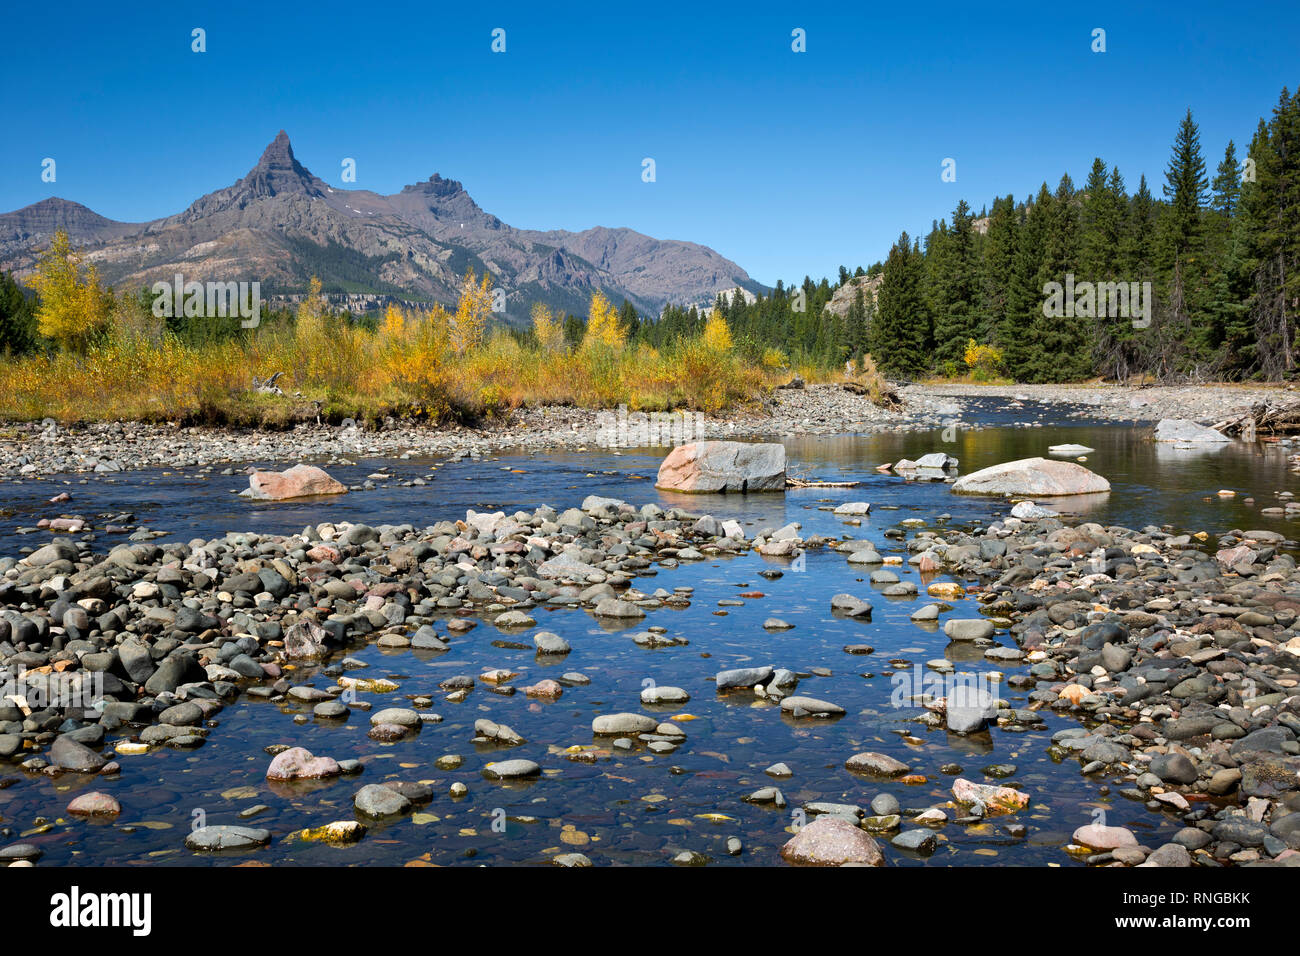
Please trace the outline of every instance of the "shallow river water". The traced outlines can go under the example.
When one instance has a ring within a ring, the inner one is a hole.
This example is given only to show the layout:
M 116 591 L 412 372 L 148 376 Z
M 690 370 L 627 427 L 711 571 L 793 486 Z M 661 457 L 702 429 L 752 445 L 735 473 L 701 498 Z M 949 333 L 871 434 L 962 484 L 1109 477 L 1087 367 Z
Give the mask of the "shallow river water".
M 355 707 L 346 721 L 317 721 L 308 706 L 243 697 L 220 713 L 206 743 L 193 752 L 160 748 L 142 756 L 122 756 L 118 778 L 53 777 L 0 767 L 0 825 L 45 851 L 44 864 L 419 863 L 546 863 L 559 852 L 581 851 L 598 864 L 666 864 L 683 849 L 706 854 L 718 865 L 774 864 L 803 803 L 816 800 L 867 805 L 876 793 L 891 792 L 906 809 L 947 802 L 953 777 L 1015 784 L 1032 795 L 1028 809 L 975 826 L 946 825 L 931 857 L 912 856 L 881 842 L 894 865 L 1081 864 L 1062 849 L 1099 806 L 1151 847 L 1167 841 L 1182 824 L 1117 795 L 1126 782 L 1101 775 L 1083 778 L 1077 759 L 1056 763 L 1046 754 L 1052 733 L 1078 723 L 1046 710 L 1044 729 L 1014 733 L 995 727 L 967 738 L 913 723 L 920 709 L 890 705 L 896 683 L 945 655 L 964 672 L 1015 674 L 908 618 L 928 597 L 886 598 L 838 553 L 812 551 L 799 563 L 756 555 L 692 562 L 636 580 L 642 589 L 694 587 L 690 608 L 655 610 L 632 627 L 614 628 L 580 609 L 537 609 L 538 628 L 556 632 L 574 647 L 564 659 L 534 657 L 530 631 L 506 634 L 483 622 L 442 653 L 354 646 L 348 654 L 371 665 L 354 676 L 390 677 L 401 686 L 392 694 L 362 694 L 376 710 L 428 694 L 442 720 L 395 744 L 370 741 L 368 713 Z M 1112 493 L 1086 505 L 1089 519 L 1132 527 L 1164 525 L 1216 535 L 1236 527 L 1290 531 L 1290 521 L 1258 514 L 1295 485 L 1283 448 L 1243 443 L 1195 452 L 1153 445 L 1140 429 L 1092 423 L 1023 427 L 1017 422 L 1045 420 L 1042 410 L 988 407 L 980 429 L 908 433 L 785 440 L 793 471 L 820 479 L 861 481 L 859 488 L 792 491 L 783 496 L 674 496 L 655 491 L 652 482 L 664 449 L 511 455 L 450 463 L 420 459 L 359 462 L 330 470 L 350 485 L 383 467 L 393 478 L 382 487 L 312 503 L 254 504 L 233 495 L 244 478 L 210 473 L 69 476 L 0 486 L 1 554 L 43 544 L 49 535 L 11 533 L 63 507 L 85 515 L 131 511 L 136 523 L 185 540 L 240 530 L 288 534 L 324 520 L 427 524 L 478 510 L 573 506 L 592 493 L 740 519 L 747 533 L 797 520 L 808 534 L 869 538 L 884 556 L 907 554 L 882 532 L 911 517 L 933 526 L 983 524 L 1007 510 L 1003 502 L 954 496 L 944 483 L 910 482 L 875 472 L 877 464 L 940 450 L 960 459 L 962 473 L 1073 441 L 1093 447 L 1086 465 L 1111 479 Z M 352 798 L 361 785 L 387 779 L 426 781 L 436 792 L 432 803 L 344 848 L 285 841 L 291 831 L 353 817 Z M 753 664 L 780 665 L 802 674 L 798 693 L 839 703 L 848 714 L 835 721 L 794 721 L 748 694 L 718 695 L 708 679 L 719 670 Z M 594 715 L 640 710 L 674 718 L 689 736 L 675 753 L 613 752 L 592 764 L 570 762 L 561 750 L 591 743 Z M 447 702 L 438 681 L 495 667 L 521 672 L 516 687 L 577 670 L 591 679 L 553 703 L 491 693 L 480 683 L 462 704 Z M 317 754 L 361 758 L 365 772 L 314 786 L 268 785 L 266 746 L 298 744 Z M 271 846 L 244 854 L 194 855 L 182 845 L 189 828 L 201 823 L 258 825 L 275 834 Z M 925 778 L 920 784 L 869 780 L 845 770 L 844 759 L 865 749 L 890 754 Z M 104 789 L 122 802 L 123 814 L 110 824 L 69 819 L 64 808 L 83 789 Z M 503 785 L 481 777 L 484 763 L 509 757 L 536 759 L 544 775 L 529 784 Z M 529 742 L 507 750 L 472 745 L 474 720 L 484 717 L 508 724 Z M 829 598 L 844 591 L 871 598 L 876 610 L 870 622 L 832 617 Z M 675 707 L 643 708 L 638 695 L 646 680 L 687 689 L 692 700 Z M 688 644 L 647 651 L 630 638 L 648 625 L 661 625 Z M 874 506 L 860 525 L 847 525 L 828 512 L 836 503 L 861 500 Z M 781 788 L 788 807 L 750 805 L 741 798 L 768 784 Z M 772 615 L 792 623 L 792 631 L 765 632 L 761 622 Z M 442 771 L 433 763 L 447 753 L 465 758 L 459 770 Z M 794 776 L 773 781 L 763 769 L 780 760 Z M 1026 693 L 1003 685 L 998 693 L 1022 708 Z M 983 772 L 995 763 L 1015 767 L 1001 782 Z M 66 506 L 45 503 L 59 489 L 74 495 Z M 845 644 L 874 646 L 871 655 L 847 655 Z M 974 602 L 959 601 L 954 615 L 975 616 Z M 109 548 L 124 537 L 100 534 L 96 547 Z M 739 857 L 724 848 L 733 835 L 744 843 Z M 446 791 L 459 780 L 469 794 L 456 800 Z M 419 475 L 430 480 L 423 488 L 396 485 Z M 257 804 L 267 808 L 245 820 L 239 812 Z M 917 570 L 903 564 L 902 579 L 919 581 Z M 767 567 L 785 572 L 772 581 L 758 575 Z M 738 607 L 717 604 L 757 592 Z

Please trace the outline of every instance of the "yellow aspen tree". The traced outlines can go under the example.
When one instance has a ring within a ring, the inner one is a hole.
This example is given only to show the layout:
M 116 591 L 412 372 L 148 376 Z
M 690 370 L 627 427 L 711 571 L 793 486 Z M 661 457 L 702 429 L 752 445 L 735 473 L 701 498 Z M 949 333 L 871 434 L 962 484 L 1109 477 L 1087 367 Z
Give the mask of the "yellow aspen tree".
M 617 350 L 622 348 L 625 342 L 626 331 L 621 325 L 618 314 L 604 294 L 598 290 L 591 297 L 587 326 L 583 341 L 583 348 L 602 346 Z
M 298 305 L 295 333 L 300 340 L 310 340 L 324 333 L 327 311 L 327 305 L 322 292 L 322 282 L 317 276 L 311 276 L 308 293 Z
M 733 342 L 726 318 L 715 310 L 708 316 L 703 333 L 703 343 L 707 349 L 719 352 L 727 352 L 731 350 Z
M 563 346 L 564 338 L 563 329 L 558 319 L 544 303 L 535 303 L 532 310 L 533 329 L 539 345 L 544 351 L 552 352 L 557 351 Z
M 110 312 L 110 300 L 100 285 L 96 268 L 92 264 L 82 269 L 82 258 L 72 249 L 69 237 L 64 230 L 58 230 L 53 238 L 50 248 L 40 256 L 34 273 L 26 282 L 36 291 L 40 299 L 36 314 L 39 333 L 66 350 L 82 351 L 94 336 L 106 326 Z
M 404 313 L 396 304 L 390 303 L 387 307 L 379 328 L 380 337 L 386 343 L 397 343 L 405 339 L 406 321 Z
M 464 280 L 456 311 L 451 321 L 451 345 L 457 354 L 463 355 L 478 348 L 482 344 L 492 311 L 491 278 L 485 273 L 480 282 L 476 281 L 474 271 L 470 267 Z

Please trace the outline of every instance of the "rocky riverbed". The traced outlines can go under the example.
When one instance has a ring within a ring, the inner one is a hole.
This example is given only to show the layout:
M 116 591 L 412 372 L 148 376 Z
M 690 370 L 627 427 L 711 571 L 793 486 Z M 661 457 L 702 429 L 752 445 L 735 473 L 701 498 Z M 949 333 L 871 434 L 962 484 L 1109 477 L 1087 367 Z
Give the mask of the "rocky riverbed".
M 978 864 L 990 841 L 1007 860 L 1045 845 L 1061 859 L 1101 865 L 1297 865 L 1300 847 L 1300 570 L 1282 533 L 1248 530 L 1209 536 L 1012 517 L 957 529 L 938 516 L 897 521 L 875 542 L 853 536 L 869 508 L 842 502 L 836 534 L 806 534 L 798 523 L 760 529 L 690 511 L 589 496 L 576 508 L 468 514 L 430 526 L 313 525 L 286 537 L 246 532 L 180 543 L 129 542 L 107 549 L 93 538 L 61 538 L 0 562 L 0 659 L 11 677 L 0 710 L 0 860 L 28 863 L 88 840 L 130 840 L 141 824 L 118 828 L 123 792 L 139 761 L 171 753 L 221 761 L 245 805 L 231 823 L 201 818 L 158 853 L 271 852 L 270 843 L 359 848 L 406 824 L 445 829 L 457 806 L 485 789 L 527 795 L 530 786 L 557 786 L 572 817 L 529 858 L 568 866 L 607 862 L 645 839 L 617 826 L 593 840 L 606 805 L 678 806 L 667 781 L 717 780 L 722 790 L 693 791 L 668 825 L 726 826 L 744 806 L 764 814 L 734 833 L 669 840 L 660 862 L 691 866 L 731 857 L 757 862 L 893 864 L 942 858 Z M 719 572 L 735 583 L 712 617 L 763 607 L 764 593 L 748 579 L 757 567 L 771 589 L 811 564 L 853 572 L 849 589 L 821 596 L 812 612 L 798 591 L 762 611 L 752 635 L 732 625 L 696 636 L 674 624 Z M 1080 795 L 1068 810 L 1050 810 L 1036 774 L 1007 761 L 969 769 L 956 759 L 1020 738 L 1035 741 L 1036 759 L 1067 769 Z M 301 732 L 260 748 L 229 734 L 256 702 L 277 706 Z M 886 661 L 874 650 L 881 617 L 902 614 L 916 641 L 941 631 L 948 646 L 936 657 L 901 646 Z M 567 663 L 601 641 L 619 641 L 650 677 Z M 750 739 L 713 729 L 740 713 L 757 728 L 776 721 L 790 736 Z M 685 659 L 730 658 L 702 685 L 676 677 Z M 817 613 L 841 646 L 802 644 L 798 622 Z M 717 757 L 722 768 L 744 753 L 751 770 L 699 772 L 689 761 Z M 361 658 L 372 649 L 406 665 L 372 677 Z M 539 796 L 500 817 L 528 825 L 549 801 Z M 817 769 L 799 759 L 810 746 L 824 747 L 840 770 Z M 577 795 L 601 767 L 602 802 L 584 806 Z M 567 637 L 574 615 L 596 623 L 599 636 Z M 313 727 L 331 727 L 331 752 L 309 748 Z M 419 661 L 446 663 L 422 677 L 403 675 Z M 428 737 L 442 754 L 435 761 L 413 749 Z M 664 775 L 648 794 L 640 777 L 658 767 Z M 480 829 L 460 823 L 460 838 L 482 840 Z M 1152 824 L 1121 826 L 1137 812 Z M 658 573 L 683 583 L 653 587 Z

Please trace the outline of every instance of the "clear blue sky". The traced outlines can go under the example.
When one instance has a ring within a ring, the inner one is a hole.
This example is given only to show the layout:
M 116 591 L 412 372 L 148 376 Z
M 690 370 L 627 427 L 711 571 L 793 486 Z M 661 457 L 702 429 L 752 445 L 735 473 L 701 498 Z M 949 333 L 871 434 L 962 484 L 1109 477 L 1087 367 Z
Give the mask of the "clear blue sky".
M 357 159 L 358 186 L 388 193 L 437 173 L 460 180 L 483 208 L 515 226 L 540 229 L 615 226 L 711 245 L 765 283 L 822 275 L 882 258 L 901 229 L 923 233 L 964 196 L 976 210 L 998 194 L 1026 195 L 1066 171 L 1081 183 L 1095 154 L 1120 167 L 1131 189 L 1145 172 L 1157 195 L 1177 123 L 1189 105 L 1199 123 L 1211 174 L 1229 137 L 1244 145 L 1283 87 L 1300 85 L 1300 3 L 1074 4 L 885 4 L 468 4 L 357 2 L 72 3 L 11 3 L 1 15 L 7 42 L 0 70 L 6 133 L 0 155 L 0 211 L 59 194 L 115 219 L 143 220 L 178 212 L 196 197 L 243 176 L 280 128 L 287 129 L 300 162 L 337 186 L 344 156 Z M 206 29 L 208 53 L 190 52 L 193 27 Z M 57 183 L 41 182 L 41 160 L 57 160 Z M 657 183 L 641 182 L 642 158 L 656 159 Z M 1106 29 L 1107 53 L 1090 51 L 1094 27 Z M 791 52 L 791 30 L 806 30 L 807 53 Z M 506 29 L 506 53 L 489 51 L 495 27 Z M 957 182 L 941 182 L 941 161 L 956 159 Z

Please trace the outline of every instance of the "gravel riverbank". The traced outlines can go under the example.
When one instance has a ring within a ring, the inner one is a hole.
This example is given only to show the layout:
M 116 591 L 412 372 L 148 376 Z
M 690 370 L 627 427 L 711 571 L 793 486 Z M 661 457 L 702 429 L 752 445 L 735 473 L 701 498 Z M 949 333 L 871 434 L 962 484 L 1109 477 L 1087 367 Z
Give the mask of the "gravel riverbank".
M 519 410 L 500 422 L 478 427 L 420 425 L 391 421 L 381 428 L 303 425 L 282 432 L 124 423 L 95 423 L 63 427 L 50 422 L 9 424 L 0 428 L 0 480 L 42 475 L 249 464 L 265 466 L 343 458 L 424 457 L 485 453 L 509 447 L 529 449 L 670 446 L 701 438 L 858 434 L 884 430 L 929 429 L 960 422 L 965 426 L 981 425 L 979 408 L 971 400 L 1030 401 L 1063 407 L 1061 416 L 1147 423 L 1162 418 L 1190 418 L 1210 424 L 1263 399 L 1293 396 L 1286 388 L 1183 387 L 907 385 L 901 389 L 902 409 L 884 409 L 834 383 L 795 389 L 780 389 L 749 407 L 716 416 L 693 415 L 675 422 L 671 416 L 648 420 L 619 413 L 550 406 Z
M 915 384 L 904 387 L 899 391 L 906 403 L 956 401 L 973 398 L 995 398 L 1033 402 L 1054 406 L 1078 406 L 1071 409 L 1073 416 L 1119 422 L 1154 422 L 1167 418 L 1191 419 L 1206 424 L 1212 424 L 1249 409 L 1255 402 L 1294 402 L 1300 399 L 1293 386 L 1248 386 L 1226 385 L 1162 386 L 1139 387 L 1116 385 L 1021 385 L 1003 386 Z
M 836 434 L 886 428 L 935 428 L 953 408 L 950 402 L 919 397 L 903 411 L 884 410 L 837 385 L 818 385 L 800 389 L 777 389 L 770 398 L 723 416 L 660 416 L 649 420 L 641 416 L 554 406 L 525 409 L 481 428 L 411 424 L 392 420 L 380 428 L 303 425 L 282 432 L 125 423 L 93 423 L 64 427 L 51 422 L 10 424 L 0 429 L 0 480 L 64 473 L 101 473 L 156 468 L 172 469 L 216 465 L 277 464 L 338 459 L 479 455 L 505 448 L 561 450 L 594 447 L 670 446 L 702 438 L 730 438 L 753 435 Z

